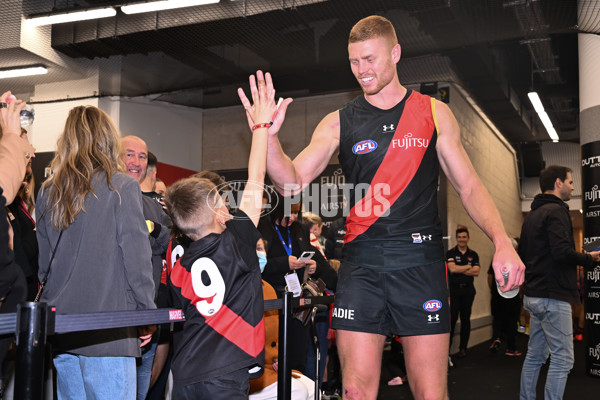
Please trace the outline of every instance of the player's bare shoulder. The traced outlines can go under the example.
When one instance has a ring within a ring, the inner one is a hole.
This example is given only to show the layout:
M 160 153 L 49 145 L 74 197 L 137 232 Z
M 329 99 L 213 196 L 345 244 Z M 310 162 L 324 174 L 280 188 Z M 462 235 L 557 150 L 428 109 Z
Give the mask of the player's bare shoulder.
M 454 115 L 449 106 L 445 103 L 435 100 L 435 112 L 439 129 L 438 133 L 440 137 L 455 136 L 455 135 L 460 136 L 459 126 Z

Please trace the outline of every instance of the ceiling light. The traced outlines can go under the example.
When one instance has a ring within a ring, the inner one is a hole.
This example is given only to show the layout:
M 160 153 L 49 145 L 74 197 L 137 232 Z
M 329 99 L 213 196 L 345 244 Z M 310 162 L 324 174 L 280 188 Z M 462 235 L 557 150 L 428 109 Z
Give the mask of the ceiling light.
M 558 142 L 559 138 L 557 133 L 547 113 L 546 113 L 538 94 L 535 92 L 529 92 L 528 96 L 533 106 L 544 126 L 553 142 Z
M 24 67 L 8 69 L 4 69 L 0 70 L 0 79 L 9 78 L 29 76 L 36 75 L 47 74 L 47 68 L 43 66 L 31 66 L 29 67 Z
M 26 24 L 33 26 L 37 26 L 70 22 L 103 18 L 115 16 L 117 11 L 114 8 L 111 7 L 107 8 L 93 9 L 81 11 L 59 13 L 37 16 L 26 19 Z
M 528 96 L 531 102 L 534 107 L 535 111 L 539 113 L 545 111 L 538 94 L 536 93 L 538 92 L 530 92 L 529 91 Z
M 121 11 L 126 14 L 131 14 L 140 13 L 179 8 L 219 3 L 219 0 L 163 0 L 161 1 L 154 1 L 121 6 Z

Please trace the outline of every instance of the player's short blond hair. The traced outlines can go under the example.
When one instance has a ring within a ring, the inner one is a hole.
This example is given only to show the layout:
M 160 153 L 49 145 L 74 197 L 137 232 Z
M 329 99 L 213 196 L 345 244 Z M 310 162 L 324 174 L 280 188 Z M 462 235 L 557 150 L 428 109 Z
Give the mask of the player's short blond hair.
M 350 33 L 348 41 L 348 44 L 364 41 L 375 38 L 380 37 L 388 39 L 393 46 L 399 43 L 398 42 L 397 36 L 393 25 L 389 20 L 380 16 L 375 15 L 364 18 L 355 24 Z

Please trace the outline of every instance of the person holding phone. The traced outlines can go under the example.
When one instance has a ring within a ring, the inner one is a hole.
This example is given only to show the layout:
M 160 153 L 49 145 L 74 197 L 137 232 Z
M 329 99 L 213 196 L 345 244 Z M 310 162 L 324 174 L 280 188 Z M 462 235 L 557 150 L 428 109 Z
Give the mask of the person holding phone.
M 273 287 L 280 298 L 285 291 L 287 283 L 285 279 L 296 279 L 301 285 L 306 271 L 311 278 L 321 278 L 326 284 L 327 288 L 334 289 L 337 283 L 337 273 L 331 267 L 317 249 L 310 245 L 309 233 L 298 220 L 298 214 L 301 208 L 300 203 L 290 204 L 284 199 L 280 198 L 273 202 L 274 206 L 273 211 L 262 218 L 259 224 L 259 229 L 264 239 L 271 243 L 267 252 L 267 263 L 262 275 L 263 279 Z M 291 352 L 290 356 L 291 368 L 305 373 L 307 348 L 309 334 L 308 328 L 303 326 L 298 320 L 293 320 L 291 329 L 290 348 Z M 303 252 L 313 252 L 313 256 L 308 260 L 306 256 L 302 258 Z M 286 212 L 284 204 L 288 204 L 289 208 Z

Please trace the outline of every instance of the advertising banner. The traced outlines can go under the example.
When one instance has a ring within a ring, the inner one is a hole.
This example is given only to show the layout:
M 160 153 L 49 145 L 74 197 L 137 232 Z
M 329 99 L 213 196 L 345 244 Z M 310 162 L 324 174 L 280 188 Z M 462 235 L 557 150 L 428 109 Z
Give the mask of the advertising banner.
M 583 216 L 584 236 L 583 241 L 584 247 L 590 250 L 600 249 L 600 140 L 586 144 L 581 147 L 582 160 Z M 586 371 L 588 375 L 600 378 L 600 265 L 596 265 L 594 268 L 584 271 L 585 290 L 584 295 L 585 321 L 585 330 L 584 334 L 586 354 Z

